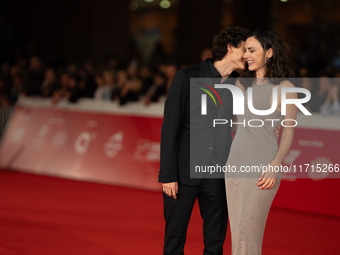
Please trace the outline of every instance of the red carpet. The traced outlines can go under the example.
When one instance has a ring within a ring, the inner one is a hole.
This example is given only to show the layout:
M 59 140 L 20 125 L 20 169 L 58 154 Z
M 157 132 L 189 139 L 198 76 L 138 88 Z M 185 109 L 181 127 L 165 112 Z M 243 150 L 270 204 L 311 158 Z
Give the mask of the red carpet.
M 162 253 L 162 246 L 164 222 L 162 216 L 162 196 L 160 192 L 152 192 L 106 185 L 81 182 L 7 171 L 0 171 L 0 255 L 36 255 L 45 254 L 52 255 L 56 254 L 71 255 L 137 255 L 154 255 Z M 270 213 L 265 234 L 263 249 L 263 255 L 340 254 L 340 219 L 284 211 L 273 209 Z M 196 205 L 189 229 L 185 255 L 195 255 L 202 254 L 202 222 Z M 225 254 L 230 254 L 230 237 L 229 232 L 225 246 Z

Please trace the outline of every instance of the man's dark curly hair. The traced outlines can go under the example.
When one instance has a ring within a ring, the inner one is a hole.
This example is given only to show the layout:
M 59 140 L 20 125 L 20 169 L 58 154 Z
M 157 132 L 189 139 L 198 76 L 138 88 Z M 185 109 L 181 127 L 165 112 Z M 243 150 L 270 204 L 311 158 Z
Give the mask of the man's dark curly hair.
M 238 48 L 239 47 L 241 42 L 246 40 L 248 32 L 249 32 L 247 29 L 239 27 L 227 27 L 222 31 L 218 34 L 214 36 L 213 40 L 212 59 L 213 61 L 217 61 L 222 60 L 227 53 L 228 51 L 228 47 L 227 49 L 228 44 L 229 44 L 234 47 Z

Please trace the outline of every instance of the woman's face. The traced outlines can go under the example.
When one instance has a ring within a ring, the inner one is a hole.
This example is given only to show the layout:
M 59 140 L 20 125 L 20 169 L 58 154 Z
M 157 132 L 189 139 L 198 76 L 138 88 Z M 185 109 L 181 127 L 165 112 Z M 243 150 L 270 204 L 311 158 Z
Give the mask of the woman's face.
M 272 49 L 269 49 L 265 52 L 260 43 L 254 36 L 252 36 L 247 39 L 245 43 L 245 53 L 243 57 L 245 61 L 246 61 L 248 65 L 248 69 L 251 71 L 255 71 L 257 75 L 257 77 L 264 77 L 265 73 L 265 65 L 267 61 L 267 59 L 272 57 Z

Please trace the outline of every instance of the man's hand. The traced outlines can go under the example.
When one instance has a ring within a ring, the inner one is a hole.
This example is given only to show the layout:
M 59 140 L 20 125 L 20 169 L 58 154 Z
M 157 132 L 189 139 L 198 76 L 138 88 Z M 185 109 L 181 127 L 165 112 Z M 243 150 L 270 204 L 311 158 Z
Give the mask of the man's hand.
M 172 197 L 175 199 L 177 199 L 178 187 L 178 182 L 172 182 L 168 183 L 163 183 L 162 186 L 163 191 L 167 196 Z

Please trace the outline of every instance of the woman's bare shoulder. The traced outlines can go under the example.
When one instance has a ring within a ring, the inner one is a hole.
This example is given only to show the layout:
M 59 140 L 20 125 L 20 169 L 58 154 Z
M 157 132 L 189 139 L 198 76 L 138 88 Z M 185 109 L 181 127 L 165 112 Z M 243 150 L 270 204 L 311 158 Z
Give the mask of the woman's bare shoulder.
M 295 87 L 295 86 L 292 82 L 288 80 L 285 80 L 281 82 L 278 86 L 279 87 Z

